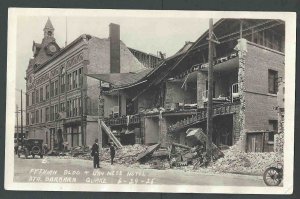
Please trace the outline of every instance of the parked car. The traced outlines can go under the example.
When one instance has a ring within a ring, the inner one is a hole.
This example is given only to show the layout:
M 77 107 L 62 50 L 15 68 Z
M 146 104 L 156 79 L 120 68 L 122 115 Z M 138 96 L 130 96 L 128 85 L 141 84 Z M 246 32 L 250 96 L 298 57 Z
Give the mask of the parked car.
M 32 155 L 33 159 L 36 155 L 40 156 L 40 158 L 43 158 L 44 153 L 43 144 L 43 140 L 41 139 L 24 139 L 20 147 L 19 145 L 18 153 L 18 157 L 19 157 L 23 154 L 27 160 L 28 156 Z

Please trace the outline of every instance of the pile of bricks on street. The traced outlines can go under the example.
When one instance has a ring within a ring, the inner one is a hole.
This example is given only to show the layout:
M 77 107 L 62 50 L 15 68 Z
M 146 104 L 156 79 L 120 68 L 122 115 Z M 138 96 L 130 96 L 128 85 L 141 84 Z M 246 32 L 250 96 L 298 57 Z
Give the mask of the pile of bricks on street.
M 283 154 L 279 153 L 272 152 L 264 153 L 257 153 L 252 152 L 246 153 L 247 152 L 242 152 L 235 146 L 234 146 L 229 149 L 224 151 L 224 157 L 219 159 L 213 163 L 210 167 L 215 171 L 232 173 L 242 174 L 261 175 L 262 175 L 268 166 L 273 164 L 273 166 L 277 162 L 283 162 Z
M 203 165 L 204 161 L 202 157 L 202 153 L 198 154 L 195 147 L 190 147 L 183 145 L 173 143 L 171 147 L 166 148 L 160 147 L 159 144 L 150 146 L 142 145 L 141 144 L 127 145 L 116 149 L 116 154 L 113 162 L 118 165 L 123 165 L 129 167 L 149 168 L 156 169 L 177 169 L 187 171 L 201 171 L 207 173 L 234 173 L 239 174 L 262 175 L 265 170 L 268 166 L 277 162 L 283 162 L 283 157 L 282 153 L 271 152 L 267 153 L 254 153 L 252 152 L 248 153 L 240 151 L 237 146 L 233 146 L 226 150 L 222 150 L 224 156 L 206 165 Z M 61 158 L 76 158 L 88 160 L 92 160 L 91 152 L 91 148 L 87 146 L 88 147 L 75 147 L 68 151 L 62 152 L 52 151 L 50 155 L 58 156 Z M 100 161 L 110 163 L 110 149 L 104 147 L 100 152 Z

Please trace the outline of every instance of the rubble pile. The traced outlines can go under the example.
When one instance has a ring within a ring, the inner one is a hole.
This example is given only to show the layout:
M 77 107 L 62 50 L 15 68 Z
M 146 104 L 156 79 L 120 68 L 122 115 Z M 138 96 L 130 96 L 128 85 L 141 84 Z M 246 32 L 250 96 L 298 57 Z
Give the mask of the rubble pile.
M 148 166 L 149 168 L 162 170 L 167 169 L 171 168 L 170 167 L 170 164 L 168 159 L 167 158 L 163 158 L 151 157 L 144 165 Z
M 156 113 L 165 112 L 165 108 L 161 107 L 157 108 L 155 108 L 149 109 L 151 108 L 146 109 L 142 109 L 141 108 L 140 113 L 147 114 L 151 114 Z
M 116 154 L 114 160 L 115 163 L 120 164 L 126 164 L 126 165 L 135 163 L 138 155 L 143 152 L 147 149 L 147 146 L 142 145 L 138 144 L 133 144 L 135 145 L 126 145 L 119 149 L 116 149 Z M 105 161 L 110 162 L 110 152 L 109 148 L 103 148 L 101 152 L 100 153 L 100 161 Z
M 212 163 L 211 168 L 212 169 L 218 172 L 225 172 L 241 174 L 259 175 L 263 175 L 263 174 L 265 170 L 268 166 L 277 162 L 283 162 L 283 158 L 282 154 L 277 153 L 273 152 L 257 153 L 259 152 L 252 153 L 254 152 L 248 153 L 240 151 L 237 147 L 234 146 L 229 149 L 224 151 L 224 157 L 217 160 L 216 162 Z
M 72 157 L 84 156 L 88 156 L 86 155 L 90 156 L 90 148 L 92 147 L 86 146 L 77 146 L 72 148 L 71 147 L 70 153 Z

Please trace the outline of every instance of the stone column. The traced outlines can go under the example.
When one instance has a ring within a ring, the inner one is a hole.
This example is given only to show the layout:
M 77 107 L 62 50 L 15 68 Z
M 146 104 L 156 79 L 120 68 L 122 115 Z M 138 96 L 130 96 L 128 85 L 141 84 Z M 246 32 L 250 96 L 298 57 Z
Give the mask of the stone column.
M 167 139 L 167 130 L 168 132 L 167 126 L 167 122 L 165 118 L 161 117 L 162 118 L 159 118 L 159 143 L 161 143 L 161 147 L 166 147 L 168 146 Z
M 284 109 L 279 109 L 278 116 L 278 132 L 279 133 L 275 134 L 274 139 L 274 151 L 278 153 L 283 153 L 284 145 Z
M 239 120 L 240 128 L 240 135 L 238 143 L 238 148 L 242 151 L 246 151 L 246 133 L 244 128 L 245 124 L 245 106 L 246 108 L 245 99 L 245 69 L 246 65 L 247 45 L 247 40 L 242 38 L 238 40 L 238 44 L 235 48 L 238 52 L 239 60 L 238 79 L 239 88 L 240 104 L 240 108 L 237 112 Z

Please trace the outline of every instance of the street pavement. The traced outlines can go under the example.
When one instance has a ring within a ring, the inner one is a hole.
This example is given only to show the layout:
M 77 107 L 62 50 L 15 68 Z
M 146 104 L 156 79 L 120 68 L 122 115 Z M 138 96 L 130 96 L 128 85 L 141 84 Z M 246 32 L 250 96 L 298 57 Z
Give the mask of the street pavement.
M 69 159 L 54 157 L 44 157 L 42 160 L 37 157 L 35 159 L 31 158 L 28 159 L 15 157 L 14 166 L 15 171 L 14 182 L 63 183 L 78 183 L 101 184 L 150 184 L 173 185 L 194 185 L 247 186 L 265 186 L 263 182 L 262 176 L 255 176 L 231 174 L 217 174 L 193 172 L 187 172 L 180 170 L 171 169 L 163 170 L 149 169 L 133 168 L 120 165 L 111 165 L 107 163 L 100 162 L 100 169 L 93 169 L 93 161 L 78 159 Z

